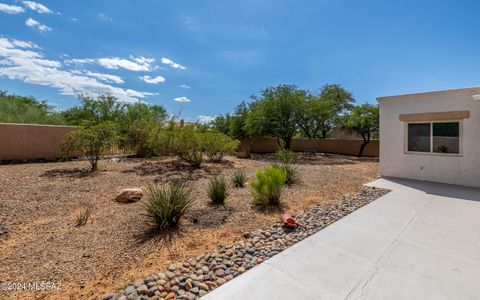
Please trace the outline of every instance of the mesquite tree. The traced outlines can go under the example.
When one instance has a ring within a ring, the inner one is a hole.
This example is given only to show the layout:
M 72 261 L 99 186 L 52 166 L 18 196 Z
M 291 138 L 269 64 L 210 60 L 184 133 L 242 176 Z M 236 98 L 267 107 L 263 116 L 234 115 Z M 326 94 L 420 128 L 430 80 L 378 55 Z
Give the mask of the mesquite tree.
M 79 154 L 87 159 L 91 166 L 91 171 L 95 172 L 97 169 L 98 160 L 112 147 L 116 140 L 115 124 L 111 122 L 105 122 L 94 125 L 89 125 L 82 127 L 67 134 L 62 145 L 62 152 L 66 158 L 73 154 Z
M 366 146 L 370 141 L 372 137 L 373 133 L 378 132 L 379 128 L 379 110 L 378 106 L 369 104 L 363 104 L 363 105 L 355 107 L 349 114 L 342 117 L 342 127 L 346 129 L 351 130 L 357 133 L 362 136 L 363 142 L 360 148 L 358 157 L 362 157 L 364 150 Z
M 298 132 L 298 117 L 299 111 L 306 96 L 306 91 L 297 88 L 295 85 L 280 85 L 276 87 L 270 87 L 263 90 L 260 98 L 254 98 L 254 102 L 250 104 L 245 126 L 248 133 L 253 136 L 271 136 L 276 138 L 280 145 L 283 145 L 285 149 L 290 149 L 292 137 Z

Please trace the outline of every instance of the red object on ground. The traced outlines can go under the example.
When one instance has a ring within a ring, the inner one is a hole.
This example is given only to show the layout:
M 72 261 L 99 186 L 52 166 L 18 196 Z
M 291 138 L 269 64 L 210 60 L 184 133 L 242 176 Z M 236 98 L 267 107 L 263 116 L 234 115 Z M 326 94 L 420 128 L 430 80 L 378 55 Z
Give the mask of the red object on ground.
M 281 215 L 280 216 L 280 221 L 282 222 L 283 226 L 290 228 L 295 228 L 298 226 L 305 227 L 305 226 L 298 223 L 295 220 L 290 214 L 283 214 Z

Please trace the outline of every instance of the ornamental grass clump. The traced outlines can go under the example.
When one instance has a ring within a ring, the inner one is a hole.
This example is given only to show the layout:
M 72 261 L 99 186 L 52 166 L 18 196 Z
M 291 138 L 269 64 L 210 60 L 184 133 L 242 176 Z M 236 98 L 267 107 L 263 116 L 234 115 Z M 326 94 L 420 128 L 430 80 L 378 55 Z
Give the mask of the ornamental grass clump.
M 279 169 L 284 172 L 286 176 L 285 183 L 290 186 L 291 185 L 299 182 L 300 180 L 298 173 L 297 168 L 295 164 L 297 160 L 297 156 L 295 152 L 288 150 L 281 150 L 276 153 L 277 161 L 278 163 L 273 166 Z
M 143 202 L 146 212 L 145 214 L 150 221 L 161 230 L 168 229 L 173 229 L 178 227 L 181 219 L 191 208 L 193 204 L 193 200 L 191 196 L 191 188 L 186 184 L 178 181 L 165 185 L 149 185 L 145 187 L 146 196 Z
M 224 205 L 225 201 L 228 197 L 230 194 L 230 188 L 227 181 L 224 177 L 215 177 L 209 180 L 209 184 L 207 192 L 207 195 L 214 205 Z
M 297 168 L 295 165 L 291 164 L 277 164 L 279 165 L 274 165 L 274 167 L 282 171 L 285 175 L 285 184 L 289 185 L 289 186 L 299 182 L 299 177 L 298 173 Z
M 246 174 L 243 171 L 239 170 L 234 172 L 231 178 L 232 184 L 235 187 L 239 188 L 244 187 L 247 180 Z
M 272 167 L 274 166 L 270 166 L 256 173 L 256 178 L 252 181 L 253 201 L 254 204 L 264 206 L 279 205 L 282 192 L 286 180 L 286 176 L 284 172 L 278 168 Z

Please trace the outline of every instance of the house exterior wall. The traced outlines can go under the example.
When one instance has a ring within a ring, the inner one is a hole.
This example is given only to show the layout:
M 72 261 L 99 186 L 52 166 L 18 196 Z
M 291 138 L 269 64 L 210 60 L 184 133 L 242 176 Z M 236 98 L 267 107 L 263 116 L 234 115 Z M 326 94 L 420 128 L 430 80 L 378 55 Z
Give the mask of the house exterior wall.
M 480 94 L 480 88 L 469 88 L 465 89 L 377 98 L 380 109 L 380 172 L 381 176 L 387 176 L 468 186 L 480 187 L 480 101 L 473 100 L 473 96 Z M 440 112 L 454 112 L 456 111 L 469 111 L 469 116 L 460 121 L 460 145 L 461 153 L 457 155 L 448 155 L 437 153 L 406 153 L 405 149 L 406 137 L 406 123 L 399 120 L 401 114 L 435 113 Z

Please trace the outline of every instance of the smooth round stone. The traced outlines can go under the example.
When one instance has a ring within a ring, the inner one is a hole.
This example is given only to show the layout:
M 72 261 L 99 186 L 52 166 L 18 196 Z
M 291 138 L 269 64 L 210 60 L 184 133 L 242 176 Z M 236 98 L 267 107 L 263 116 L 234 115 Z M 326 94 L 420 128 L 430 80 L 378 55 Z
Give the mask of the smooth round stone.
M 144 280 L 142 279 L 138 279 L 133 283 L 135 284 L 133 284 L 135 288 L 138 288 L 139 286 L 144 284 Z
M 115 298 L 115 300 L 118 295 L 114 293 L 110 293 L 112 294 L 107 294 L 102 297 L 102 300 L 110 300 Z
M 142 295 L 147 294 L 149 289 L 148 288 L 146 285 L 142 284 L 143 285 L 140 285 L 137 289 L 138 294 Z
M 215 275 L 221 277 L 223 277 L 225 275 L 225 271 L 222 269 L 218 269 L 215 271 Z
M 177 295 L 182 295 L 186 293 L 186 291 L 182 289 L 180 289 L 177 291 Z
M 127 295 L 131 294 L 135 292 L 135 286 L 128 286 L 124 291 L 125 295 Z

